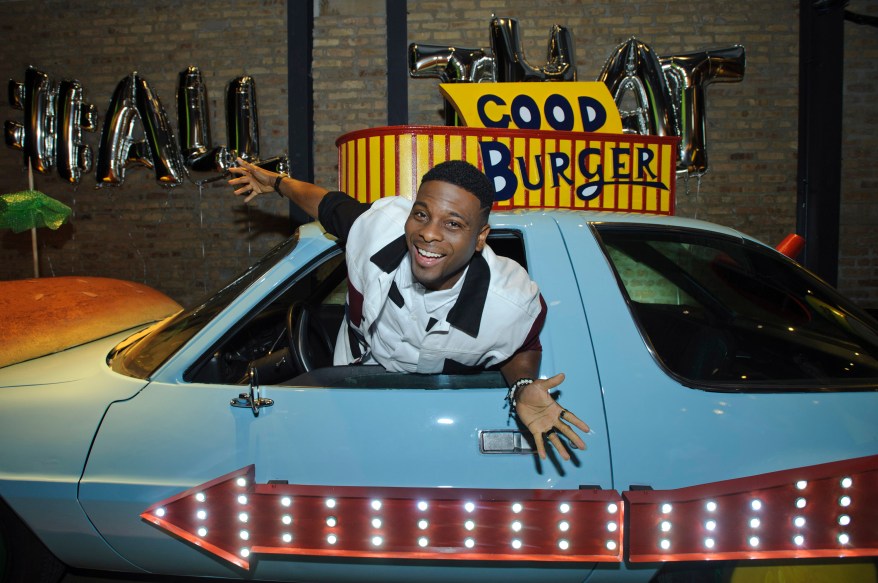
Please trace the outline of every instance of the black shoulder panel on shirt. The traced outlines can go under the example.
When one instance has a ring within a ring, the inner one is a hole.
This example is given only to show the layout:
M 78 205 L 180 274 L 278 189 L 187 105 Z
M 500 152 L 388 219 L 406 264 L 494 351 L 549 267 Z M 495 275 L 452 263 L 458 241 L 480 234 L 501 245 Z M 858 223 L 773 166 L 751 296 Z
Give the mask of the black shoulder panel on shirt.
M 371 205 L 367 203 L 363 203 L 352 198 L 343 192 L 337 191 L 331 191 L 324 196 L 318 207 L 318 218 L 325 230 L 343 242 L 345 241 L 354 223 Z

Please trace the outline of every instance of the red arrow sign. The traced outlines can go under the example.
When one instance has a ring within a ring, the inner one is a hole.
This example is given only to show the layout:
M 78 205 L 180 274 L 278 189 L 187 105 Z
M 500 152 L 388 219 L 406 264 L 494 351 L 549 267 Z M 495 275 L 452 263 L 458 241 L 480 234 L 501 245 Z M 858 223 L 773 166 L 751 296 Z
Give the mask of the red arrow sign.
M 256 484 L 252 465 L 182 493 L 149 508 L 140 517 L 246 570 L 252 553 L 262 554 L 453 560 L 621 562 L 624 543 L 631 562 L 878 556 L 878 455 L 673 490 L 638 490 L 623 493 L 603 490 L 505 490 L 417 488 L 385 488 Z M 627 536 L 623 537 L 624 517 L 628 517 Z
M 871 456 L 673 490 L 625 492 L 626 512 L 629 518 L 627 548 L 629 561 L 638 562 L 876 556 L 878 552 L 878 456 Z
M 590 490 L 505 490 L 414 488 L 384 488 L 255 484 L 255 468 L 251 465 L 151 506 L 140 517 L 244 569 L 249 569 L 250 554 L 277 554 L 384 558 L 489 560 L 493 561 L 620 562 L 622 556 L 623 510 L 621 495 L 614 491 Z

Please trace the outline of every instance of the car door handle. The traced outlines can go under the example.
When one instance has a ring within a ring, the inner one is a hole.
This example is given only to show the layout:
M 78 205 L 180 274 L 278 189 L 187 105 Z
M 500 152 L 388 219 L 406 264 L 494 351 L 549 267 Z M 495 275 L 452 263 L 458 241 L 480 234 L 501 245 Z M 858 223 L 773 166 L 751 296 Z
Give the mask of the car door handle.
M 523 435 L 520 431 L 512 430 L 479 430 L 479 445 L 480 453 L 489 454 L 532 454 L 534 450 L 529 441 Z
M 230 405 L 237 408 L 249 408 L 252 410 L 254 417 L 258 417 L 262 407 L 272 407 L 274 403 L 272 399 L 261 397 L 261 387 L 259 386 L 257 369 L 254 367 L 249 370 L 250 385 L 250 389 L 249 393 L 240 393 L 238 397 L 231 400 Z

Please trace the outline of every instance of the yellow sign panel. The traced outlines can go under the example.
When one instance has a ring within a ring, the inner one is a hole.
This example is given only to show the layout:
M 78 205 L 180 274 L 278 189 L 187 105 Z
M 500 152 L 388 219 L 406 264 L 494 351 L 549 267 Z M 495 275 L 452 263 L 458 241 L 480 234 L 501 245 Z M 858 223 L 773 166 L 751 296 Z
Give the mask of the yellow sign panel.
M 440 92 L 452 104 L 467 127 L 591 132 L 622 134 L 621 118 L 617 106 L 605 84 L 601 82 L 517 83 L 440 83 Z
M 435 126 L 393 126 L 352 132 L 338 139 L 339 163 L 339 188 L 361 201 L 370 202 L 384 196 L 397 195 L 413 198 L 423 175 L 436 164 L 451 159 L 466 160 L 478 167 L 491 179 L 497 193 L 494 209 L 531 208 L 552 208 L 625 211 L 673 215 L 677 138 L 581 132 L 474 128 Z

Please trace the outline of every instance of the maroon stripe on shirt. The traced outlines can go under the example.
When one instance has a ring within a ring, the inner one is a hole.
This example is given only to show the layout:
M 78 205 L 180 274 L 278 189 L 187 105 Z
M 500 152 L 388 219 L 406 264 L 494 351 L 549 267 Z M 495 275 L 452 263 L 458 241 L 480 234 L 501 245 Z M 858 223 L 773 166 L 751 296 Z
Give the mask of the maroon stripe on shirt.
M 359 292 L 349 281 L 348 286 L 348 316 L 350 321 L 354 326 L 359 327 L 362 321 L 363 311 L 363 294 Z
M 542 351 L 542 347 L 540 342 L 539 335 L 544 324 L 547 312 L 547 306 L 541 294 L 539 295 L 541 309 L 522 345 L 515 353 L 530 351 Z

